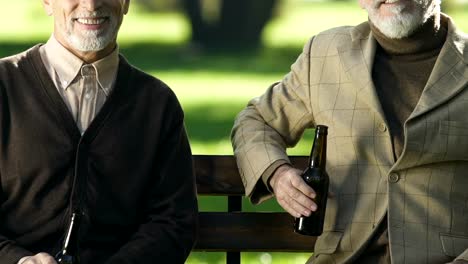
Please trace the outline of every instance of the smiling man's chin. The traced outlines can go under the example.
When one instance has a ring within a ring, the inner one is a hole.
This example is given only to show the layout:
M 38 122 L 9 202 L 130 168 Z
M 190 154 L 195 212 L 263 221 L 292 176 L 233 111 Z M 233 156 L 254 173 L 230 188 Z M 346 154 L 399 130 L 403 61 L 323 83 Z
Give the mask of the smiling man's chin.
M 382 16 L 378 13 L 375 17 L 369 14 L 372 22 L 383 34 L 390 38 L 395 39 L 399 39 L 407 37 L 413 33 L 418 26 L 422 24 L 422 21 L 417 14 L 412 14 L 404 12 L 404 13 L 395 14 L 388 16 Z
M 102 34 L 102 32 L 95 30 L 89 30 L 79 35 L 75 34 L 69 36 L 69 41 L 72 46 L 77 50 L 85 52 L 98 51 L 102 50 L 108 46 L 112 42 L 113 38 L 110 34 Z

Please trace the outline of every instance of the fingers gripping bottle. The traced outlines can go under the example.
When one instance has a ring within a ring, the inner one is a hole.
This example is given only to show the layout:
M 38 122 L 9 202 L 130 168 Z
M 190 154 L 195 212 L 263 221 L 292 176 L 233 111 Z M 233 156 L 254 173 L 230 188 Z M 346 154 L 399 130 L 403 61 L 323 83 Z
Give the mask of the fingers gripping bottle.
M 308 166 L 301 175 L 304 181 L 316 192 L 316 196 L 314 200 L 317 205 L 317 210 L 307 217 L 303 216 L 296 218 L 294 229 L 296 233 L 312 236 L 318 236 L 322 234 L 326 208 L 329 184 L 329 177 L 326 171 L 326 160 L 327 138 L 327 126 L 319 125 L 315 129 L 315 135 L 314 142 L 312 147 Z

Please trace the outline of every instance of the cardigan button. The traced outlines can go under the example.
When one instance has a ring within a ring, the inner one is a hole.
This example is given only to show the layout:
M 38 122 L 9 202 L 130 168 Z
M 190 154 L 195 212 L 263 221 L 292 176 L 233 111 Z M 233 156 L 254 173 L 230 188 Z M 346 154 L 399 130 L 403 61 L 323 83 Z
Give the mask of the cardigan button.
M 391 183 L 395 183 L 399 181 L 400 179 L 400 177 L 398 173 L 394 172 L 393 172 L 389 174 L 388 181 Z

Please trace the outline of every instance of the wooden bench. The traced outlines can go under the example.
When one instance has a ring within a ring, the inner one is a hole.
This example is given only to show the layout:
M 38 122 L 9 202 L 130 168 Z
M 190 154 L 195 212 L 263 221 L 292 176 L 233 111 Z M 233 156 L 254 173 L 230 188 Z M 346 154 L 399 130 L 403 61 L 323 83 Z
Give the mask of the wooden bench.
M 240 252 L 312 252 L 316 238 L 300 235 L 293 232 L 294 218 L 285 212 L 242 212 L 242 198 L 245 194 L 243 185 L 233 156 L 211 155 L 193 155 L 198 191 L 198 195 L 217 196 L 228 196 L 228 212 L 200 212 L 199 217 L 200 228 L 198 239 L 194 251 L 227 252 L 226 264 L 240 263 Z M 297 168 L 305 168 L 308 158 L 303 156 L 291 157 L 291 161 Z

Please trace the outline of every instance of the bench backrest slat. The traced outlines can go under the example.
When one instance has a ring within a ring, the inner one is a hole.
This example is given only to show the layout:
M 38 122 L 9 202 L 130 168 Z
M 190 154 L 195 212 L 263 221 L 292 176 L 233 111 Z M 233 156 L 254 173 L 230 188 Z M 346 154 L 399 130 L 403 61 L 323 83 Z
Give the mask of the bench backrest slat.
M 197 185 L 197 190 L 199 195 L 212 195 L 235 196 L 243 196 L 245 193 L 241 178 L 239 174 L 235 159 L 232 155 L 193 155 Z M 303 156 L 291 156 L 290 159 L 293 165 L 298 168 L 305 168 L 309 157 Z
M 258 213 L 236 212 L 229 213 L 225 212 L 200 212 L 200 222 L 199 239 L 196 245 L 195 249 L 201 251 L 240 251 L 251 252 L 255 251 L 268 252 L 280 251 L 285 252 L 312 252 L 316 238 L 297 234 L 293 232 L 293 228 L 294 218 L 286 213 Z
M 199 195 L 212 195 L 235 196 L 240 196 L 244 195 L 244 189 L 241 178 L 240 178 L 235 160 L 233 156 L 215 155 L 193 155 L 197 185 L 197 191 Z

